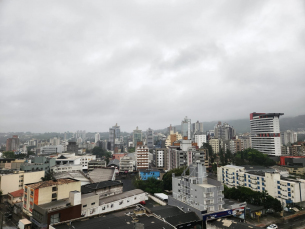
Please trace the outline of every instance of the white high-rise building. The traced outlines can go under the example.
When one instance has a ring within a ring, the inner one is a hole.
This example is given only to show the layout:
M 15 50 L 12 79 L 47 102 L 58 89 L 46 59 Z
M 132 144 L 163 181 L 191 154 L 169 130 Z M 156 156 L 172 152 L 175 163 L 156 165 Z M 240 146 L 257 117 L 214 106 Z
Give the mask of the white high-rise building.
M 250 114 L 251 137 L 252 148 L 257 150 L 263 153 L 274 156 L 281 156 L 281 147 L 280 130 L 279 117 L 284 113 L 254 113 L 256 112 Z
M 287 145 L 289 143 L 293 143 L 297 142 L 297 132 L 291 130 L 288 130 L 281 132 L 281 141 L 282 145 Z
M 97 133 L 95 135 L 95 142 L 96 144 L 99 140 L 100 142 L 100 135 L 101 134 Z
M 204 145 L 202 144 L 207 142 L 207 140 L 206 135 L 202 134 L 195 134 L 194 137 L 195 142 L 196 142 L 198 147 L 200 148 Z

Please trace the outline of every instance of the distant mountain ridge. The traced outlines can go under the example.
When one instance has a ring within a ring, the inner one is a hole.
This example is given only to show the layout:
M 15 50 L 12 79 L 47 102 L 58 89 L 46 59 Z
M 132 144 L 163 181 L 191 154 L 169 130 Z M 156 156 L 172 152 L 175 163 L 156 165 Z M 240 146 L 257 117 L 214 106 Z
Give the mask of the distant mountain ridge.
M 298 115 L 300 116 L 292 117 L 280 117 L 280 129 L 281 131 L 290 130 L 296 130 L 294 131 L 301 130 L 305 130 L 305 115 Z M 223 123 L 225 122 L 232 126 L 236 131 L 236 133 L 243 133 L 250 132 L 250 120 L 248 119 L 238 119 L 236 120 L 218 120 Z M 219 122 L 217 121 L 213 121 L 209 122 L 203 122 L 203 125 L 204 131 L 213 130 L 215 125 Z M 181 131 L 181 125 L 175 125 L 177 131 Z M 162 131 L 166 131 L 166 127 L 165 129 L 159 130 Z

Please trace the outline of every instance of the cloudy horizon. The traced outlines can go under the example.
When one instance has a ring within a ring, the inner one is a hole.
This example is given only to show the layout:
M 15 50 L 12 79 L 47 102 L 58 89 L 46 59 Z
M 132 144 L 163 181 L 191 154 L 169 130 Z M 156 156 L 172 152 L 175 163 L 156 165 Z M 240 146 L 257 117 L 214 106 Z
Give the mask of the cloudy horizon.
M 171 125 L 179 125 L 186 115 L 194 121 L 234 120 L 248 118 L 251 112 L 278 112 L 285 113 L 284 117 L 292 117 L 305 114 L 304 100 L 305 70 L 305 3 L 301 1 L 246 1 L 242 0 L 222 1 L 135 1 L 88 1 L 30 0 L 26 1 L 8 0 L 0 0 L 0 132 L 17 131 L 46 132 L 60 132 L 82 130 L 89 132 L 105 132 L 118 122 L 122 131 L 131 132 L 137 126 L 144 131 L 148 128 L 160 129 Z

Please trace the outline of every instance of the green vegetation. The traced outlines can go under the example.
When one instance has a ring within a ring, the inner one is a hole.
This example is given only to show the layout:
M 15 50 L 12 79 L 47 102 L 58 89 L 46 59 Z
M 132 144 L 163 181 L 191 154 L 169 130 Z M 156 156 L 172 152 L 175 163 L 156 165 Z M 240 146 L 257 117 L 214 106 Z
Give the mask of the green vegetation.
M 164 182 L 164 190 L 172 190 L 172 175 L 174 172 L 175 176 L 181 176 L 181 175 L 185 169 L 185 167 L 180 167 L 182 168 L 178 168 L 170 170 L 163 175 L 163 177 L 162 181 Z M 187 170 L 186 173 L 186 175 L 189 175 L 189 170 Z
M 2 153 L 2 156 L 7 159 L 18 159 L 28 157 L 28 153 L 27 155 L 25 154 L 16 154 L 12 151 L 6 151 Z
M 249 188 L 245 187 L 229 188 L 226 186 L 224 186 L 224 194 L 225 198 L 237 200 L 243 202 L 245 201 L 250 204 L 264 206 L 265 210 L 266 209 L 272 208 L 275 212 L 279 212 L 282 211 L 282 207 L 280 201 L 267 194 L 267 192 L 266 191 L 260 192 L 254 191 Z
M 43 181 L 47 181 L 55 179 L 54 174 L 54 172 L 52 171 L 47 171 L 46 170 L 45 175 L 44 177 L 41 177 L 42 182 Z
M 232 158 L 233 165 L 234 164 L 238 166 L 241 165 L 255 165 L 268 166 L 272 166 L 276 164 L 276 163 L 265 154 L 262 153 L 257 150 L 249 148 L 250 149 L 245 149 L 244 151 L 240 151 L 235 154 Z
M 152 194 L 157 193 L 163 192 L 164 190 L 164 182 L 153 177 L 151 177 L 146 180 L 134 180 L 134 183 L 135 187 L 144 191 Z
M 200 148 L 207 149 L 208 151 L 208 152 L 211 164 L 212 162 L 213 164 L 216 158 L 216 155 L 215 155 L 211 146 L 209 143 L 203 143 L 202 147 Z
M 96 148 L 95 146 L 92 150 L 92 154 L 98 156 L 96 157 L 101 158 L 105 159 L 106 163 L 108 164 L 111 157 L 111 153 L 101 148 L 96 146 Z
M 135 151 L 135 147 L 129 147 L 128 150 L 129 153 L 134 153 Z

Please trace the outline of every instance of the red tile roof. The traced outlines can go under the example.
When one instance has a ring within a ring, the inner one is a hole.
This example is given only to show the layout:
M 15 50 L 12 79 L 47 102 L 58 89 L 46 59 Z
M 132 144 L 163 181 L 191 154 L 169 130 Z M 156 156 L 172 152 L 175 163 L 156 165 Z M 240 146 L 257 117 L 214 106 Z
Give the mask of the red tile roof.
M 14 198 L 23 196 L 24 191 L 25 190 L 21 189 L 10 193 L 8 194 L 14 197 Z

